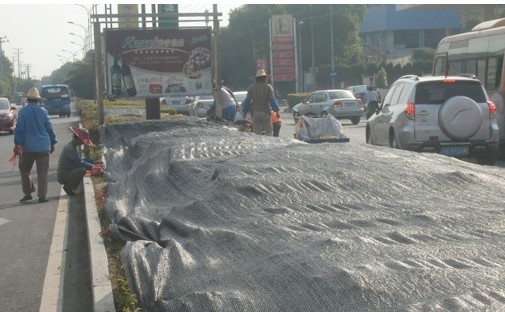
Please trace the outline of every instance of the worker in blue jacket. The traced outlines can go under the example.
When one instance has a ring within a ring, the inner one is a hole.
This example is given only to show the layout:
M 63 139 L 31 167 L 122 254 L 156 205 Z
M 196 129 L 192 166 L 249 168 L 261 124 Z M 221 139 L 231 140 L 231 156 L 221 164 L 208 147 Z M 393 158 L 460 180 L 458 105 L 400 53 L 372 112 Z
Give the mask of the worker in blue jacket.
M 49 157 L 54 151 L 57 140 L 47 111 L 38 104 L 43 100 L 37 88 L 33 87 L 27 92 L 27 105 L 19 111 L 17 121 L 14 138 L 14 153 L 19 156 L 19 169 L 21 177 L 22 188 L 24 195 L 19 202 L 25 202 L 33 199 L 31 193 L 35 192 L 35 188 L 31 176 L 31 172 L 34 162 L 36 162 L 38 186 L 38 202 L 47 202 L 46 193 L 47 195 L 48 181 Z

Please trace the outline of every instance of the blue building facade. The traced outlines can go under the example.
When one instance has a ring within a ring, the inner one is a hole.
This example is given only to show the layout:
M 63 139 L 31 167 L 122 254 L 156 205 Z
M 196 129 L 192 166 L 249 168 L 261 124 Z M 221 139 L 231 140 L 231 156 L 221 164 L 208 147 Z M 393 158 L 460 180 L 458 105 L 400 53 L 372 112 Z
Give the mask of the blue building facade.
M 362 44 L 363 44 L 365 56 L 374 61 L 391 61 L 400 60 L 411 55 L 412 49 L 427 47 L 436 48 L 439 41 L 446 36 L 458 33 L 461 28 L 461 10 L 456 8 L 448 9 L 417 9 L 397 10 L 397 5 L 393 4 L 380 4 L 376 5 L 369 5 L 365 14 L 364 20 L 359 29 Z

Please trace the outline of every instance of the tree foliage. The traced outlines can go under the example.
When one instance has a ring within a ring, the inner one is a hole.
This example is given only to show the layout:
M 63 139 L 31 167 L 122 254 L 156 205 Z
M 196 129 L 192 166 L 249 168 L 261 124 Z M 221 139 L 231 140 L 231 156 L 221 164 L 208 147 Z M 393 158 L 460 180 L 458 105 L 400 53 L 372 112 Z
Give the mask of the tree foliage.
M 361 50 L 358 28 L 363 18 L 365 10 L 365 5 L 345 4 L 332 5 L 326 4 L 288 4 L 284 5 L 276 4 L 257 4 L 253 5 L 244 5 L 231 11 L 229 17 L 229 25 L 222 30 L 220 44 L 222 79 L 235 90 L 246 88 L 251 82 L 250 78 L 255 72 L 255 61 L 262 58 L 269 60 L 270 56 L 269 27 L 269 21 L 272 15 L 291 14 L 299 24 L 295 28 L 299 33 L 301 43 L 303 71 L 308 72 L 313 65 L 320 70 L 316 78 L 318 86 L 328 85 L 331 81 L 330 66 L 333 57 L 335 65 L 342 74 L 337 75 L 339 80 L 345 80 L 347 74 L 353 75 L 353 68 L 365 66 Z M 331 25 L 333 25 L 333 56 L 331 54 Z M 287 87 L 280 84 L 276 87 L 284 88 L 291 88 L 294 92 L 294 83 Z

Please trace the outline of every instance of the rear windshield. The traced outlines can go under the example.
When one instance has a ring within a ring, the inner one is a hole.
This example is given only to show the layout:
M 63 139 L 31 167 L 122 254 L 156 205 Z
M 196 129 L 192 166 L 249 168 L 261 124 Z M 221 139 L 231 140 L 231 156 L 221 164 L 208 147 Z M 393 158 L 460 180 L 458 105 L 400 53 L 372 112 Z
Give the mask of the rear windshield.
M 424 104 L 443 104 L 448 99 L 455 96 L 465 96 L 470 98 L 479 103 L 485 103 L 487 100 L 481 84 L 476 81 L 454 81 L 450 82 L 434 81 L 430 82 L 419 83 L 416 88 L 415 103 Z
M 354 98 L 354 96 L 352 92 L 345 90 L 340 90 L 336 91 L 330 91 L 329 94 L 330 98 L 333 99 L 350 98 Z
M 64 98 L 68 98 L 69 96 L 68 88 L 64 87 L 54 86 L 56 87 L 46 87 L 42 89 L 42 93 L 41 95 L 43 98 L 50 99 Z

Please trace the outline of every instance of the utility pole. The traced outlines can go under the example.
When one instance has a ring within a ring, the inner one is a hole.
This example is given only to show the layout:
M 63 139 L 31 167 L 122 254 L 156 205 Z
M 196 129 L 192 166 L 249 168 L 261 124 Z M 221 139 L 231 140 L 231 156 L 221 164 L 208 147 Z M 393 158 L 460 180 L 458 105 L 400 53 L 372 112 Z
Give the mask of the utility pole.
M 17 50 L 17 63 L 18 73 L 18 77 L 21 77 L 21 73 L 20 60 L 20 54 L 22 54 L 21 49 L 19 48 L 15 50 Z
M 0 75 L 3 74 L 3 55 L 2 43 L 4 42 L 8 42 L 7 37 L 5 36 L 1 37 L 0 38 Z
M 26 64 L 27 80 L 30 80 L 30 70 L 31 64 Z

